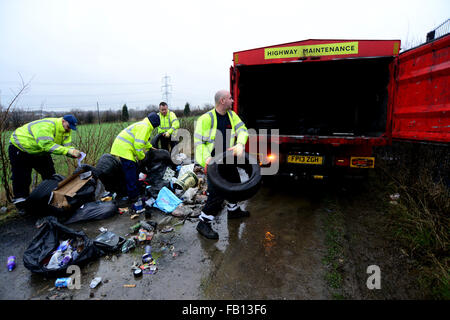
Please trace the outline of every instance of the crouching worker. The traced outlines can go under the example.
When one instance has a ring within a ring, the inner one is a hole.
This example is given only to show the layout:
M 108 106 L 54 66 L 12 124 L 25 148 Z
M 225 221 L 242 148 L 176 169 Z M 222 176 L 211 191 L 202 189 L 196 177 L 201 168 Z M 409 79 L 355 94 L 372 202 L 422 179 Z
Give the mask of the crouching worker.
M 138 213 L 144 211 L 142 200 L 140 197 L 138 162 L 145 158 L 145 154 L 152 146 L 149 139 L 154 128 L 158 127 L 160 123 L 159 117 L 155 112 L 151 112 L 146 118 L 129 126 L 120 132 L 114 141 L 110 153 L 113 155 L 119 157 L 125 177 L 128 197 L 128 203 L 132 205 L 130 208 Z
M 194 139 L 195 157 L 196 163 L 203 167 L 206 174 L 208 164 L 215 155 L 220 151 L 224 151 L 228 149 L 232 149 L 235 156 L 240 157 L 244 154 L 244 147 L 248 139 L 248 132 L 246 127 L 237 114 L 231 110 L 233 102 L 231 95 L 228 91 L 222 90 L 216 93 L 215 98 L 215 108 L 199 117 L 196 126 L 194 134 Z M 218 239 L 218 233 L 212 229 L 211 224 L 217 214 L 221 211 L 224 198 L 222 194 L 215 189 L 208 182 L 208 198 L 199 218 L 200 220 L 197 226 L 197 231 L 203 236 L 209 239 Z M 244 211 L 235 203 L 227 203 L 228 219 L 248 217 L 251 213 Z M 231 165 L 225 165 L 227 179 L 232 182 L 240 182 L 240 176 L 235 166 Z M 225 145 L 228 140 L 230 145 Z M 220 134 L 221 139 L 217 139 Z
M 12 173 L 12 180 L 14 197 L 13 202 L 18 210 L 19 214 L 25 214 L 25 209 L 24 205 L 26 199 L 29 195 L 29 189 L 31 182 L 31 173 L 34 168 L 41 176 L 42 180 L 50 179 L 55 172 L 54 165 L 51 155 L 65 155 L 72 158 L 78 158 L 81 156 L 80 151 L 71 146 L 72 141 L 71 130 L 76 130 L 77 120 L 73 115 L 65 115 L 64 117 L 58 118 L 46 118 L 30 122 L 18 128 L 12 133 L 8 150 Z

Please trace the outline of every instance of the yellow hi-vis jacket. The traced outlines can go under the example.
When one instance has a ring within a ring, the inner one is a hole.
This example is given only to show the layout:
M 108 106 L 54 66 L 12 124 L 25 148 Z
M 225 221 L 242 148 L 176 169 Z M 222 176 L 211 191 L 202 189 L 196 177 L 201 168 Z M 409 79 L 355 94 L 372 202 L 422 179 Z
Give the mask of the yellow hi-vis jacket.
M 18 128 L 13 132 L 10 138 L 10 142 L 21 151 L 31 154 L 38 154 L 49 153 L 57 155 L 67 155 L 69 149 L 74 149 L 71 146 L 72 141 L 71 134 L 71 130 L 67 133 L 62 124 L 62 118 L 45 118 L 39 120 L 33 121 Z
M 195 159 L 198 164 L 205 168 L 206 159 L 211 156 L 212 151 L 214 148 L 214 144 L 217 128 L 217 119 L 216 110 L 213 109 L 199 117 L 196 123 L 194 134 L 194 145 Z M 229 148 L 234 146 L 235 142 L 245 145 L 248 139 L 248 132 L 245 125 L 234 111 L 230 110 L 227 113 L 229 117 L 232 129 Z M 223 150 L 224 153 L 227 150 Z
M 145 152 L 149 150 L 152 146 L 150 142 L 149 143 L 149 138 L 153 130 L 153 127 L 147 117 L 142 120 L 131 125 L 121 131 L 114 141 L 110 153 L 113 155 L 117 156 L 136 162 L 136 160 L 143 160 L 145 157 Z
M 165 116 L 158 112 L 158 114 L 160 118 L 160 125 L 157 132 L 160 133 L 169 132 L 169 134 L 176 134 L 176 130 L 180 127 L 179 120 L 176 116 L 174 112 L 173 112 L 169 110 L 168 111 Z

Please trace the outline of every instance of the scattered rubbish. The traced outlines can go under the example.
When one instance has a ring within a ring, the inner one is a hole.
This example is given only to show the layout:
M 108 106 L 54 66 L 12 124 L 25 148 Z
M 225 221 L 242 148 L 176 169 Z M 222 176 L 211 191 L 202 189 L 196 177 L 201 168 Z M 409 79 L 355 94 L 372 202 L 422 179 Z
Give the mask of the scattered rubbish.
M 5 206 L 1 207 L 0 212 L 1 214 L 5 214 L 7 211 L 7 207 L 3 207 Z
M 124 285 L 123 286 L 123 287 L 128 288 L 135 288 L 136 286 L 136 284 L 126 284 Z
M 151 250 L 151 246 L 147 245 L 145 248 L 145 253 L 142 257 L 142 261 L 144 264 L 147 263 L 151 262 L 153 259 L 152 260 Z
M 171 232 L 175 229 L 171 226 L 167 226 L 160 230 L 162 233 L 166 233 Z
M 71 245 L 70 244 L 69 240 L 66 240 L 61 242 L 57 249 L 53 254 L 50 259 L 50 260 L 46 268 L 51 270 L 58 269 L 67 265 L 72 259 L 72 252 L 73 250 Z
M 104 233 L 108 231 L 107 228 L 103 227 L 100 227 L 99 230 L 101 233 Z
M 8 271 L 12 272 L 15 267 L 16 265 L 16 257 L 14 256 L 9 256 L 7 259 L 7 267 Z
M 180 175 L 178 179 L 174 182 L 174 187 L 185 191 L 189 189 L 189 188 L 193 188 L 197 186 L 198 184 L 198 178 L 196 174 L 192 171 L 187 171 L 182 175 Z
M 152 221 L 148 222 L 147 222 L 143 220 L 141 221 L 140 222 L 140 226 L 148 231 L 154 231 L 156 229 L 157 223 Z
M 138 240 L 141 242 L 147 241 L 151 241 L 153 237 L 154 233 L 152 232 L 150 232 L 142 228 L 139 230 Z
M 154 202 L 156 201 L 155 199 L 151 197 L 151 199 L 150 197 L 147 201 L 146 199 L 146 203 L 145 201 L 146 205 L 151 206 L 149 207 L 153 206 Z
M 175 210 L 178 205 L 182 203 L 182 201 L 171 192 L 167 187 L 163 187 L 160 191 L 156 200 L 154 204 L 154 206 L 166 213 L 170 213 L 174 210 Z
M 133 272 L 135 278 L 136 276 L 136 278 L 142 276 L 142 270 L 138 268 L 139 269 L 135 269 Z
M 118 250 L 126 240 L 122 237 L 118 236 L 114 233 L 109 231 L 106 231 L 95 238 L 94 243 L 95 245 L 101 249 L 106 252 L 112 252 Z
M 147 176 L 147 175 L 141 172 L 140 174 L 139 172 L 139 180 L 145 180 Z
M 60 288 L 68 287 L 71 284 L 72 280 L 69 276 L 68 278 L 60 278 L 56 279 L 55 283 L 55 287 Z
M 390 197 L 390 199 L 394 201 L 399 199 L 400 198 L 400 194 L 398 193 L 394 193 L 396 194 L 391 194 Z
M 112 197 L 110 196 L 106 196 L 108 197 L 104 197 L 100 199 L 102 202 L 108 201 L 112 201 Z
M 187 159 L 187 158 L 186 154 L 182 153 L 178 153 L 180 154 L 177 154 L 174 158 L 175 161 L 173 162 L 179 164 L 183 163 L 183 161 Z
M 195 196 L 198 191 L 198 188 L 189 188 L 183 195 L 181 198 L 182 198 L 184 202 L 193 202 L 193 200 Z
M 167 167 L 162 179 L 168 181 L 170 181 L 175 175 L 175 171 L 173 170 L 169 167 Z
M 129 209 L 127 208 L 119 208 L 119 214 L 121 214 L 128 213 Z
M 124 244 L 122 246 L 122 250 L 121 248 L 122 253 L 125 253 L 136 247 L 135 239 L 131 238 L 127 240 L 126 240 Z
M 101 277 L 96 277 L 91 281 L 90 286 L 90 288 L 93 289 L 100 283 L 101 283 L 102 279 Z
M 141 227 L 141 223 L 140 222 L 130 227 L 130 232 L 133 233 L 137 232 Z
M 131 216 L 130 219 L 132 219 L 132 220 L 140 216 L 140 214 L 135 214 Z

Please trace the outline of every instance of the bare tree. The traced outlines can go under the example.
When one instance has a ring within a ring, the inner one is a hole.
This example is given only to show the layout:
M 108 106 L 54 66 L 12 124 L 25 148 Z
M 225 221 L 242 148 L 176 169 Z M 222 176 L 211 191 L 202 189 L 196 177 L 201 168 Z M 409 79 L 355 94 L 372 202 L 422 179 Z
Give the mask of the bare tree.
M 30 81 L 25 83 L 20 75 L 21 79 L 21 86 L 18 92 L 16 93 L 6 109 L 2 110 L 0 117 L 0 176 L 5 194 L 6 200 L 11 203 L 12 199 L 12 188 L 10 182 L 9 175 L 11 171 L 10 168 L 9 157 L 7 153 L 9 142 L 10 136 L 7 131 L 9 128 L 9 123 L 11 114 L 10 110 L 15 106 L 19 98 L 29 87 Z

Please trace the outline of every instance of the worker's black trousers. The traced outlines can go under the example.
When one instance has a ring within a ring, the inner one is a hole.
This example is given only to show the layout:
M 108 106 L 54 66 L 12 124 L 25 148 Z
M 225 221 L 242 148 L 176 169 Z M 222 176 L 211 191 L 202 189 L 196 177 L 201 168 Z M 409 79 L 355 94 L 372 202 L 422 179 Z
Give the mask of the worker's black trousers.
M 170 151 L 172 151 L 178 142 L 176 141 L 172 141 L 170 136 L 167 138 L 163 136 L 160 137 L 161 149 L 169 150 L 169 144 L 170 146 Z
M 207 215 L 216 216 L 221 211 L 223 203 L 225 199 L 221 192 L 214 188 L 208 180 L 208 187 L 207 191 L 208 193 L 208 197 L 204 207 L 203 206 L 202 212 Z M 241 181 L 239 173 L 237 170 L 236 166 L 230 165 L 223 165 L 225 171 L 222 174 L 222 176 L 225 176 L 229 182 L 239 182 Z
M 43 180 L 50 179 L 55 172 L 53 161 L 50 154 L 33 155 L 23 152 L 10 143 L 8 150 L 11 167 L 14 198 L 28 197 L 29 193 L 29 189 L 31 182 L 31 177 L 32 169 L 35 169 L 41 176 Z

